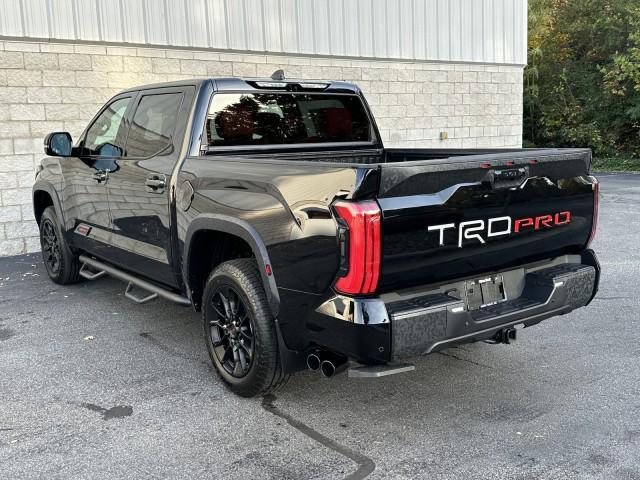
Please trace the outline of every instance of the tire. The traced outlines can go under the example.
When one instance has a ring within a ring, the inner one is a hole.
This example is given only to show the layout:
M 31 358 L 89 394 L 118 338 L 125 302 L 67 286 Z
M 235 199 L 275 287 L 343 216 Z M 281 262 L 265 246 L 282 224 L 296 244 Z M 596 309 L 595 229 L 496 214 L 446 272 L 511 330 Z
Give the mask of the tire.
M 278 343 L 274 319 L 269 308 L 262 282 L 255 263 L 252 259 L 237 259 L 222 263 L 210 274 L 203 293 L 202 314 L 205 340 L 211 360 L 220 378 L 233 393 L 243 397 L 252 397 L 270 392 L 287 382 L 288 376 L 283 374 L 279 357 Z
M 81 266 L 77 256 L 74 255 L 64 237 L 60 223 L 53 207 L 49 206 L 44 211 L 41 218 L 39 227 L 40 231 L 40 240 L 45 268 L 50 278 L 57 284 L 64 285 L 76 283 L 82 279 L 79 273 Z

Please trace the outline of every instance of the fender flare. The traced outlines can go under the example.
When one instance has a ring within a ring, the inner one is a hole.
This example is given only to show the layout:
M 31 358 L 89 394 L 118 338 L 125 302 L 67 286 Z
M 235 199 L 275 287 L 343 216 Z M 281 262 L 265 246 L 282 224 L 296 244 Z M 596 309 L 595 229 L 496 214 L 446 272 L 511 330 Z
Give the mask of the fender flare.
M 189 279 L 190 251 L 194 235 L 198 232 L 205 230 L 222 232 L 236 236 L 244 240 L 251 248 L 256 260 L 267 298 L 272 313 L 276 318 L 279 311 L 280 300 L 273 272 L 268 276 L 266 266 L 271 264 L 266 247 L 259 233 L 247 222 L 230 216 L 215 214 L 200 214 L 190 222 L 184 241 L 183 270 L 184 281 L 190 295 L 191 289 Z
M 65 218 L 59 197 L 57 192 L 54 187 L 50 183 L 43 181 L 36 181 L 32 188 L 32 206 L 34 210 L 34 219 L 35 217 L 35 196 L 36 192 L 40 191 L 44 191 L 49 195 L 52 200 L 55 211 L 61 226 L 65 231 Z

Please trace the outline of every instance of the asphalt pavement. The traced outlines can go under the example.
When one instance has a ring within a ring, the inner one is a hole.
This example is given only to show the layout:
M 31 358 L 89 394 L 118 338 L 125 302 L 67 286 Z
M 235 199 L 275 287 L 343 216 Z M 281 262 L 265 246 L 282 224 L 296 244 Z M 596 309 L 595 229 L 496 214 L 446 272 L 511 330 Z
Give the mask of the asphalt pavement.
M 242 399 L 230 394 L 212 372 L 204 344 L 199 316 L 188 309 L 159 300 L 148 305 L 135 305 L 123 296 L 124 284 L 109 278 L 62 288 L 48 280 L 38 254 L 0 259 L 0 478 L 90 479 L 94 478 L 343 479 L 640 479 L 640 300 L 635 291 L 640 278 L 640 175 L 601 175 L 602 197 L 599 230 L 594 246 L 602 263 L 601 289 L 590 306 L 519 332 L 518 342 L 511 345 L 472 344 L 415 360 L 417 371 L 380 379 L 349 379 L 345 374 L 329 380 L 308 372 L 296 375 L 285 388 L 266 398 Z

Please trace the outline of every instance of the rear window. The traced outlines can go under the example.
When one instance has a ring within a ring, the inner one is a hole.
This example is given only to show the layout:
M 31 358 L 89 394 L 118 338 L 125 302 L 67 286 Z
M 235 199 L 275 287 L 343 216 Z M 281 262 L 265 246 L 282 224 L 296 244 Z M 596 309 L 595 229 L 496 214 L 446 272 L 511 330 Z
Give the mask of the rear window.
M 372 140 L 371 125 L 363 105 L 359 97 L 351 95 L 290 93 L 225 93 L 214 95 L 207 119 L 207 137 L 209 146 L 273 145 L 336 142 L 368 142 Z

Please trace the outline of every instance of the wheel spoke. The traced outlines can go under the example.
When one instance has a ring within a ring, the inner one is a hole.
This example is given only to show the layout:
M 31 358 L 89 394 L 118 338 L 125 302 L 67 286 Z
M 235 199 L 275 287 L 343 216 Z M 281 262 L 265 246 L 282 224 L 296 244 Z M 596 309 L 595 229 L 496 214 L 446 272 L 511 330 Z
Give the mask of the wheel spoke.
M 240 330 L 240 334 L 244 337 L 250 340 L 253 340 L 253 337 L 251 333 L 252 333 L 248 327 L 242 327 Z M 248 330 L 249 334 L 247 332 Z
M 219 317 L 219 318 L 224 319 L 226 318 L 226 316 L 212 301 L 212 305 L 216 313 Z
M 239 349 L 235 347 L 231 350 L 233 350 L 233 363 L 234 365 L 232 373 L 235 376 L 241 376 L 242 372 L 243 371 L 241 369 L 238 373 L 237 371 L 239 366 L 242 369 L 240 359 Z
M 55 243 L 56 239 L 55 233 L 49 229 L 48 228 L 45 232 L 45 238 L 47 238 L 51 243 Z
M 229 301 L 222 292 L 218 292 L 220 297 L 225 311 L 225 315 L 224 316 L 227 321 L 230 321 L 232 317 L 230 304 Z
M 248 358 L 249 362 L 252 360 L 252 352 L 250 348 L 248 347 L 246 343 L 243 343 L 239 345 L 245 353 Z
M 230 291 L 229 294 L 229 306 L 231 314 L 231 318 L 235 318 L 237 314 L 238 307 L 238 303 L 237 298 L 234 292 Z
M 239 348 L 238 351 L 238 355 L 240 362 L 242 370 L 244 373 L 247 369 L 248 371 L 248 366 L 247 359 L 245 355 L 245 351 L 244 348 Z
M 232 347 L 230 346 L 224 346 L 223 344 L 224 352 L 223 357 L 220 359 L 222 364 L 223 363 L 224 363 L 231 360 L 232 358 Z

